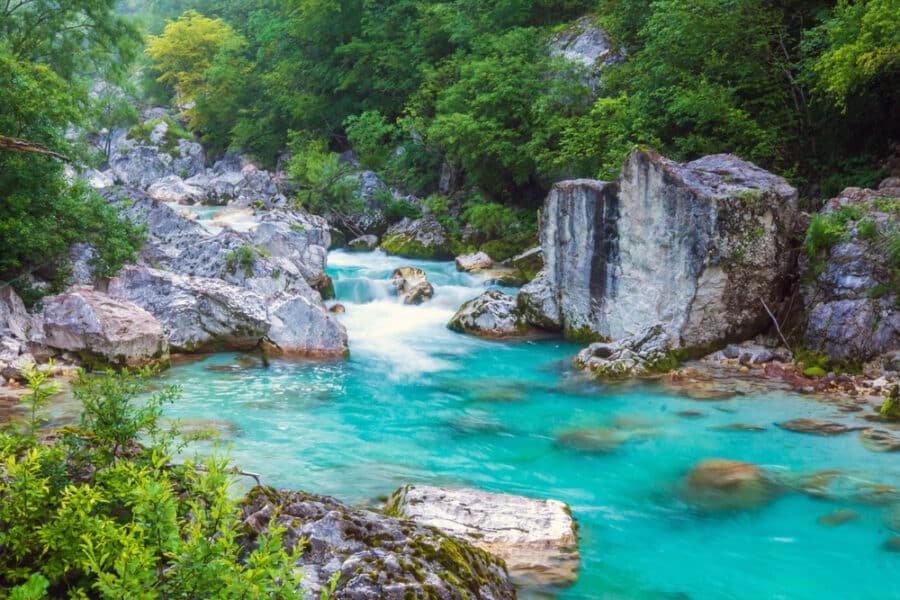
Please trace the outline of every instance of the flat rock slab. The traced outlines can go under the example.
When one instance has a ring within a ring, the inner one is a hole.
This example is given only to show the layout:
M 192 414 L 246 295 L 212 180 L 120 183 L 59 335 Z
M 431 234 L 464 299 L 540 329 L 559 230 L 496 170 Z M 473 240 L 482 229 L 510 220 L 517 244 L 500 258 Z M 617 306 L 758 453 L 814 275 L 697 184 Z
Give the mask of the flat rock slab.
M 800 418 L 778 423 L 778 426 L 784 429 L 795 432 L 825 436 L 832 436 L 865 429 L 863 426 L 854 426 L 836 422 L 819 419 L 805 418 Z
M 503 559 L 506 563 L 513 583 L 524 586 L 566 586 L 576 581 L 580 562 L 575 522 L 567 505 L 557 500 L 543 500 L 471 489 L 452 489 L 429 486 L 406 486 L 394 492 L 387 505 L 387 510 L 408 517 L 421 524 L 434 527 L 445 533 L 459 537 Z

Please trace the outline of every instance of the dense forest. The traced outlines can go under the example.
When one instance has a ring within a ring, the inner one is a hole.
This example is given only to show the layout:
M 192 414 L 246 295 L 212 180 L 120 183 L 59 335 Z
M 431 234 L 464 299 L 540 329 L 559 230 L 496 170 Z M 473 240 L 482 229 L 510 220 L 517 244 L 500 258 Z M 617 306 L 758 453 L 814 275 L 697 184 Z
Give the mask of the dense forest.
M 456 205 L 450 227 L 470 226 L 482 240 L 504 238 L 491 248 L 501 258 L 534 242 L 535 210 L 553 181 L 575 176 L 609 178 L 618 171 L 624 153 L 638 143 L 680 160 L 728 151 L 788 177 L 804 194 L 808 210 L 846 186 L 873 186 L 896 156 L 900 38 L 897 0 L 834 1 L 539 0 L 364 1 L 360 0 L 127 0 L 78 0 L 64 5 L 42 0 L 28 3 L 7 2 L 1 14 L 0 132 L 77 160 L 89 160 L 73 131 L 96 132 L 135 123 L 140 105 L 169 104 L 186 107 L 187 122 L 213 157 L 230 150 L 245 152 L 270 168 L 288 151 L 290 172 L 303 192 L 297 198 L 315 212 L 349 201 L 337 155 L 349 149 L 391 185 L 421 198 L 438 217 Z M 5 280 L 39 266 L 57 279 L 65 277 L 64 261 L 48 265 L 47 255 L 59 255 L 73 240 L 92 239 L 99 247 L 98 269 L 110 271 L 130 257 L 141 232 L 119 226 L 79 183 L 66 183 L 61 161 L 45 154 L 2 152 L 0 274 Z M 583 15 L 604 27 L 622 53 L 598 79 L 547 49 Z M 458 176 L 437 196 L 442 168 Z

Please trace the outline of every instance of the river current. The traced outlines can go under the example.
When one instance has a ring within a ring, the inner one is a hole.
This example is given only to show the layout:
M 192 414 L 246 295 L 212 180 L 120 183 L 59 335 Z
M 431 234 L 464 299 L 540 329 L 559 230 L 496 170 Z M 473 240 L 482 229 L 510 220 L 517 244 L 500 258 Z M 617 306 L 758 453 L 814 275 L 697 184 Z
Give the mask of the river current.
M 219 354 L 171 368 L 161 378 L 183 387 L 183 399 L 166 410 L 189 428 L 213 426 L 223 431 L 234 461 L 274 485 L 333 495 L 348 503 L 372 504 L 407 482 L 469 487 L 563 500 L 570 504 L 578 525 L 582 564 L 578 583 L 558 594 L 565 599 L 636 598 L 873 598 L 900 598 L 900 553 L 886 551 L 884 542 L 900 533 L 900 506 L 885 486 L 900 487 L 900 455 L 867 450 L 855 433 L 829 438 L 783 431 L 773 424 L 793 417 L 833 417 L 836 408 L 809 398 L 779 392 L 703 402 L 670 393 L 655 385 L 606 386 L 586 381 L 570 368 L 577 346 L 555 340 L 494 342 L 453 333 L 445 327 L 456 308 L 485 289 L 484 278 L 457 272 L 452 263 L 415 261 L 375 253 L 357 254 L 335 251 L 329 255 L 329 267 L 350 339 L 351 359 L 332 363 L 274 361 L 265 369 L 253 355 Z M 679 491 L 684 477 L 697 462 L 712 457 L 750 462 L 790 478 L 826 470 L 839 472 L 850 488 L 826 498 L 792 491 L 754 510 L 724 513 L 702 512 L 684 501 Z M 436 290 L 434 299 L 420 306 L 402 305 L 388 282 L 393 268 L 406 265 L 423 267 Z M 563 443 L 574 432 L 594 428 L 616 433 L 610 447 L 592 448 Z M 721 429 L 737 423 L 754 426 L 755 431 Z

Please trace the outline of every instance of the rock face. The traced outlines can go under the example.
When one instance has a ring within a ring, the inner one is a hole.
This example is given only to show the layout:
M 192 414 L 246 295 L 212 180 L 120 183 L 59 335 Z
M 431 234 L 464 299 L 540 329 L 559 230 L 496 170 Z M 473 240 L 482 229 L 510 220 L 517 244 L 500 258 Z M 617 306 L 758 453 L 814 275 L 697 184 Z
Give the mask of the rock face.
M 656 325 L 638 335 L 629 337 L 609 343 L 597 342 L 580 351 L 575 360 L 576 366 L 583 369 L 596 377 L 604 379 L 615 379 L 649 375 L 668 371 L 678 363 L 672 356 L 668 338 L 661 325 Z
M 470 272 L 478 272 L 489 269 L 493 266 L 493 260 L 484 251 L 471 254 L 463 255 L 456 257 L 455 262 L 457 271 Z
M 449 239 L 443 227 L 434 216 L 430 215 L 416 220 L 405 218 L 389 228 L 382 239 L 381 248 L 388 253 L 408 258 L 438 260 L 448 260 L 454 258 L 449 246 Z
M 36 362 L 30 351 L 27 342 L 38 326 L 27 312 L 23 302 L 10 286 L 0 288 L 0 376 L 1 380 L 13 379 L 18 380 L 22 379 L 27 366 Z
M 529 329 L 516 305 L 516 299 L 497 290 L 490 290 L 475 298 L 463 304 L 448 323 L 450 329 L 458 332 L 491 338 L 501 338 L 521 335 Z
M 264 301 L 258 294 L 226 283 L 218 279 L 180 275 L 145 267 L 130 266 L 125 268 L 109 283 L 109 295 L 126 299 L 142 307 L 157 318 L 172 349 L 181 352 L 206 351 L 229 349 L 246 349 L 254 347 L 270 328 Z
M 819 215 L 826 218 L 839 212 L 847 217 L 845 233 L 837 243 L 823 251 L 823 255 L 810 261 L 806 269 L 808 282 L 801 290 L 807 310 L 804 344 L 811 350 L 824 353 L 833 361 L 866 361 L 880 354 L 900 348 L 900 312 L 897 308 L 897 294 L 896 273 L 890 259 L 887 244 L 891 234 L 900 228 L 900 188 L 895 185 L 896 179 L 887 179 L 878 190 L 849 188 L 827 203 Z
M 433 297 L 434 293 L 433 286 L 427 281 L 427 277 L 424 271 L 415 267 L 401 267 L 394 270 L 390 280 L 405 304 L 413 304 L 418 305 Z
M 674 349 L 704 349 L 732 339 L 748 337 L 767 327 L 768 319 L 759 298 L 774 303 L 782 298 L 791 264 L 788 258 L 788 232 L 796 214 L 796 192 L 785 180 L 728 154 L 709 156 L 684 165 L 666 159 L 652 151 L 637 150 L 628 157 L 617 184 L 581 179 L 556 184 L 547 198 L 540 227 L 545 268 L 540 282 L 524 290 L 523 307 L 536 324 L 560 325 L 569 337 L 620 339 L 643 332 L 654 325 L 661 325 Z
M 451 489 L 428 486 L 406 486 L 396 491 L 388 501 L 388 511 L 411 518 L 419 524 L 436 528 L 445 533 L 462 539 L 503 559 L 514 582 L 520 585 L 562 586 L 573 583 L 577 577 L 580 560 L 575 522 L 567 505 L 556 500 L 541 500 L 506 494 L 493 493 L 471 489 Z
M 161 325 L 151 314 L 135 304 L 121 298 L 114 298 L 85 286 L 75 286 L 61 294 L 44 299 L 42 343 L 50 347 L 97 356 L 105 362 L 123 366 L 139 366 L 167 356 L 168 348 Z
M 564 31 L 558 34 L 551 40 L 550 49 L 552 54 L 582 66 L 587 70 L 587 78 L 586 82 L 596 93 L 600 80 L 600 73 L 605 66 L 621 63 L 624 59 L 624 51 L 614 46 L 607 33 L 595 24 L 593 17 L 583 17 L 570 26 Z
M 285 354 L 324 357 L 341 357 L 347 354 L 347 338 L 345 329 L 326 308 L 319 293 L 312 286 L 325 289 L 329 280 L 324 272 L 330 235 L 325 219 L 288 210 L 269 210 L 250 231 L 241 232 L 226 228 L 214 233 L 167 206 L 131 190 L 123 198 L 115 194 L 108 195 L 111 202 L 125 202 L 127 213 L 134 221 L 147 223 L 149 238 L 141 252 L 141 269 L 126 269 L 111 287 L 115 294 L 128 298 L 152 313 L 163 323 L 173 345 L 180 350 L 207 348 L 253 346 L 266 336 L 273 344 L 272 348 Z
M 303 570 L 302 587 L 306 598 L 317 598 L 335 573 L 340 573 L 335 591 L 330 597 L 340 600 L 431 598 L 450 600 L 477 598 L 485 600 L 510 600 L 517 597 L 501 560 L 464 541 L 417 523 L 347 506 L 332 498 L 295 492 L 279 492 L 266 488 L 254 488 L 242 506 L 244 523 L 252 539 L 276 522 L 286 530 L 282 539 L 289 551 L 303 538 L 308 542 L 298 564 Z

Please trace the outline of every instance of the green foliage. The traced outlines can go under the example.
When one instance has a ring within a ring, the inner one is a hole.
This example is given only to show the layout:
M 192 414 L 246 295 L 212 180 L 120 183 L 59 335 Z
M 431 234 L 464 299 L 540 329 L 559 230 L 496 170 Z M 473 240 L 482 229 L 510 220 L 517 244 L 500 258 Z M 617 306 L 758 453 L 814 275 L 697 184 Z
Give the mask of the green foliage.
M 384 167 L 396 144 L 399 132 L 396 126 L 388 122 L 386 118 L 376 111 L 366 111 L 359 115 L 349 117 L 345 120 L 344 124 L 351 147 L 357 152 L 361 166 L 368 169 L 380 169 Z
M 330 152 L 323 140 L 311 138 L 306 134 L 292 133 L 290 148 L 292 155 L 287 165 L 287 173 L 300 188 L 295 199 L 300 205 L 308 210 L 319 213 L 331 211 L 342 212 L 361 205 L 360 201 L 354 193 L 357 186 L 355 181 L 351 176 L 352 170 L 348 165 L 342 164 L 337 153 Z
M 817 366 L 812 366 L 804 369 L 803 373 L 807 376 L 812 377 L 821 377 L 826 375 L 827 373 L 825 369 L 821 367 Z
M 228 253 L 225 260 L 227 268 L 233 273 L 237 273 L 238 267 L 242 270 L 246 277 L 252 277 L 257 256 L 263 255 L 261 251 L 249 244 L 245 244 L 234 250 Z
M 404 198 L 395 198 L 389 189 L 381 189 L 376 192 L 375 201 L 382 210 L 386 218 L 392 222 L 398 221 L 404 218 L 416 219 L 422 215 L 421 209 L 416 205 Z
M 817 257 L 822 250 L 826 250 L 830 248 L 841 240 L 845 233 L 844 225 L 831 215 L 815 215 L 811 221 L 806 234 L 805 245 L 808 255 L 812 258 Z
M 885 419 L 891 421 L 900 421 L 900 386 L 894 385 L 886 397 L 880 409 L 880 415 Z
M 75 387 L 90 401 L 85 404 L 80 426 L 55 433 L 53 445 L 43 445 L 37 438 L 10 430 L 0 434 L 0 546 L 0 586 L 10 591 L 9 598 L 73 597 L 136 598 L 141 599 L 206 597 L 223 598 L 299 598 L 298 579 L 294 565 L 303 544 L 288 553 L 281 544 L 282 531 L 274 527 L 254 545 L 247 544 L 238 508 L 229 489 L 234 479 L 228 461 L 216 457 L 200 465 L 172 463 L 166 442 L 152 434 L 158 430 L 159 403 L 175 398 L 172 388 L 153 395 L 145 406 L 137 396 L 147 388 L 142 375 L 108 373 L 95 379 L 82 376 Z M 40 394 L 47 382 L 30 377 L 33 386 Z
M 151 142 L 151 135 L 154 129 L 162 123 L 165 123 L 167 128 L 162 141 L 159 145 L 161 150 L 171 155 L 175 156 L 177 149 L 179 140 L 194 140 L 194 136 L 179 123 L 170 117 L 163 117 L 159 118 L 137 124 L 130 128 L 127 134 L 127 138 L 144 145 L 156 145 Z

